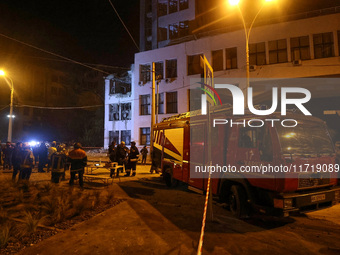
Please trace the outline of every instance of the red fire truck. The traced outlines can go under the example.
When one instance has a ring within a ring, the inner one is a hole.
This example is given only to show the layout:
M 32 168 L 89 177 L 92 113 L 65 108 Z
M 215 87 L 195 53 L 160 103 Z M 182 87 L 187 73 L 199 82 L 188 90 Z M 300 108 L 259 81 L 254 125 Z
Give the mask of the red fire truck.
M 216 172 L 212 173 L 211 186 L 212 194 L 219 197 L 222 202 L 227 203 L 232 213 L 237 217 L 242 217 L 254 212 L 278 216 L 289 216 L 289 212 L 300 211 L 310 211 L 334 205 L 340 201 L 340 186 L 338 186 L 339 166 L 335 161 L 336 157 L 333 144 L 324 122 L 317 118 L 296 113 L 288 112 L 284 118 L 297 121 L 298 125 L 294 127 L 281 126 L 284 117 L 277 113 L 264 117 L 251 114 L 236 118 L 227 110 L 222 107 L 212 110 L 209 119 L 199 113 L 191 112 L 170 117 L 155 125 L 152 158 L 154 166 L 162 170 L 164 180 L 168 186 L 173 186 L 179 181 L 187 183 L 189 188 L 203 193 L 207 187 L 209 171 L 203 171 L 208 166 L 228 166 L 237 171 Z M 281 171 L 275 172 L 240 172 L 240 169 L 260 169 L 265 166 L 269 169 L 275 167 Z M 276 119 L 275 123 L 267 119 Z M 231 125 L 232 121 L 239 124 Z M 245 125 L 251 123 L 251 126 Z

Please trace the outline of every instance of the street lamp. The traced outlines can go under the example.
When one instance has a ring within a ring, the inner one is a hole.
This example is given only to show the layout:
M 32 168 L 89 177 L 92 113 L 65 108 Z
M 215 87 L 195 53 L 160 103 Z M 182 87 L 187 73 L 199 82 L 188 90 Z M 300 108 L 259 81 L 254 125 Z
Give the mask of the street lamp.
M 239 4 L 240 0 L 229 0 L 229 5 L 233 6 L 237 6 L 238 10 L 239 10 L 243 25 L 245 34 L 246 42 L 246 93 L 247 95 L 247 90 L 249 87 L 249 74 L 250 70 L 249 57 L 249 39 L 252 27 L 253 27 L 255 21 L 265 5 L 266 2 L 270 2 L 275 0 L 263 0 L 263 3 L 261 7 L 257 13 L 252 21 L 250 26 L 248 30 L 245 22 L 243 14 L 239 6 Z
M 12 142 L 12 119 L 14 118 L 13 113 L 13 97 L 14 91 L 13 80 L 8 76 L 7 76 L 3 70 L 0 70 L 0 75 L 3 76 L 7 83 L 9 84 L 8 79 L 10 80 L 10 90 L 11 88 L 10 97 L 10 112 L 8 116 L 9 117 L 8 132 L 8 139 L 6 139 L 10 142 Z

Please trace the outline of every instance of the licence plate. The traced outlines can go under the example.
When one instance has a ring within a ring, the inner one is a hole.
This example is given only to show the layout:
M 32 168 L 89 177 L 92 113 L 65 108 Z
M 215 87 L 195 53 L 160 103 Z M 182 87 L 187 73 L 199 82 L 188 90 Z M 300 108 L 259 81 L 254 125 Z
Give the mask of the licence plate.
M 316 202 L 321 201 L 326 199 L 326 194 L 318 194 L 320 195 L 315 195 L 311 196 L 311 202 Z

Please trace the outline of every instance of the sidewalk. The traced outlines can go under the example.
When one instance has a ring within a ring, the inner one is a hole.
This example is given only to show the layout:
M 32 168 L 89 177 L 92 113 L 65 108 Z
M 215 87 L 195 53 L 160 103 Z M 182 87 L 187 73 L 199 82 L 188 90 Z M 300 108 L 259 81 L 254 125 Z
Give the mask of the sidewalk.
M 144 200 L 131 198 L 115 183 L 119 181 L 115 178 L 114 189 L 116 198 L 122 198 L 127 199 L 116 206 L 86 221 L 74 226 L 70 229 L 64 231 L 20 252 L 19 254 L 57 254 L 118 254 L 195 254 L 195 248 L 193 248 L 192 239 L 166 218 L 156 209 Z M 137 166 L 137 175 L 134 177 L 129 177 L 121 178 L 121 181 L 133 180 L 147 176 L 160 176 L 157 174 L 149 174 L 150 165 L 142 166 Z

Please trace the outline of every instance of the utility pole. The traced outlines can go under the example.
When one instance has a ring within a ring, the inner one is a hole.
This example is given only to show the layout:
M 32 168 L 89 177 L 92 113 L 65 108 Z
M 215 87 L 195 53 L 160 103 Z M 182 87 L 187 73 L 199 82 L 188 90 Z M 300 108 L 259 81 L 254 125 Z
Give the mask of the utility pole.
M 150 143 L 150 150 L 152 153 L 153 149 L 153 145 L 154 135 L 153 127 L 155 123 L 155 88 L 155 64 L 156 63 L 152 62 L 152 72 L 151 70 L 152 76 L 152 84 L 151 105 L 151 126 Z

